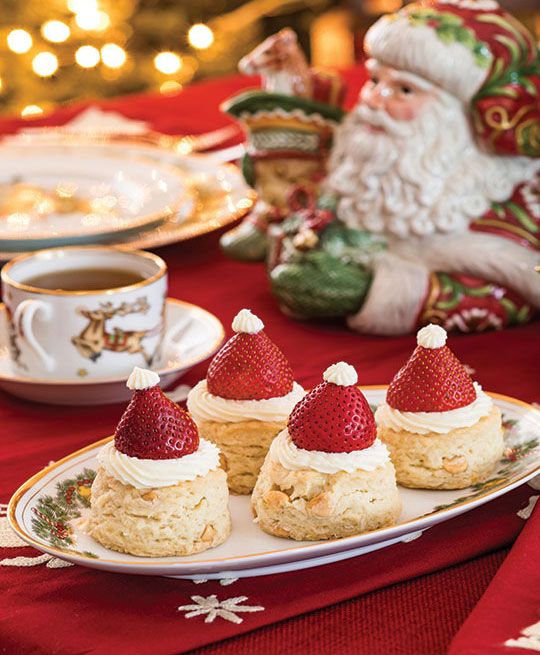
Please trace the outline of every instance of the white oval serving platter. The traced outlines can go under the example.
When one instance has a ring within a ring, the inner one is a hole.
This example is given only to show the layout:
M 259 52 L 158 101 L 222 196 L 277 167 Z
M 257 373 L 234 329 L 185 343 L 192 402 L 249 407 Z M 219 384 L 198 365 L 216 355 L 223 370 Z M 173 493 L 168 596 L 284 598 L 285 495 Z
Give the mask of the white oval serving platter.
M 491 394 L 503 413 L 507 449 L 503 458 L 489 479 L 465 490 L 445 491 L 402 489 L 403 513 L 395 526 L 345 538 L 316 542 L 298 542 L 266 535 L 252 520 L 249 497 L 231 496 L 230 505 L 233 521 L 233 533 L 224 544 L 212 550 L 186 557 L 146 558 L 126 555 L 106 549 L 84 533 L 84 520 L 89 510 L 90 488 L 97 464 L 96 454 L 108 438 L 80 450 L 42 470 L 21 486 L 10 501 L 8 512 L 10 524 L 21 538 L 38 549 L 74 563 L 107 571 L 150 575 L 213 577 L 228 577 L 236 575 L 258 575 L 309 566 L 308 560 L 318 558 L 317 564 L 324 564 L 343 559 L 349 552 L 351 557 L 372 550 L 372 546 L 384 547 L 486 503 L 526 482 L 540 472 L 540 411 L 521 401 L 496 394 Z M 364 387 L 364 392 L 371 405 L 378 405 L 385 399 L 386 387 Z

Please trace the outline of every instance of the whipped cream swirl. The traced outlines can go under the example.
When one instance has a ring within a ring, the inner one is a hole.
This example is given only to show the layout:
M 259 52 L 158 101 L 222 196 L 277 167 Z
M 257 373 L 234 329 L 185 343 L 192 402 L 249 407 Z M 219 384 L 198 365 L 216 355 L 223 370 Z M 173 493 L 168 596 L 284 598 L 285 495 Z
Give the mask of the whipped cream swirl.
M 194 420 L 198 422 L 205 420 L 223 423 L 231 423 L 249 420 L 256 420 L 268 422 L 282 422 L 286 421 L 293 408 L 305 396 L 305 391 L 298 383 L 294 382 L 292 390 L 286 395 L 267 399 L 255 400 L 237 400 L 223 398 L 212 394 L 208 391 L 206 380 L 202 380 L 190 391 L 187 401 L 187 407 Z
M 157 488 L 175 485 L 181 482 L 192 481 L 197 477 L 206 475 L 219 467 L 219 449 L 212 443 L 204 439 L 200 439 L 199 448 L 195 452 L 178 458 L 158 460 L 148 459 L 141 459 L 129 456 L 117 450 L 112 440 L 102 447 L 98 454 L 98 461 L 108 474 L 123 483 L 139 489 L 146 488 Z
M 270 447 L 268 456 L 285 468 L 292 471 L 311 469 L 327 474 L 334 474 L 342 471 L 351 473 L 357 470 L 372 471 L 379 467 L 384 465 L 390 460 L 388 451 L 385 445 L 378 439 L 368 448 L 347 453 L 332 453 L 321 451 L 314 451 L 298 448 L 293 442 L 287 429 L 280 432 L 273 441 Z
M 259 317 L 254 314 L 248 309 L 243 309 L 234 317 L 232 324 L 232 328 L 234 332 L 239 333 L 256 334 L 264 329 L 264 324 Z
M 478 383 L 474 382 L 477 398 L 471 403 L 463 407 L 443 412 L 402 412 L 385 403 L 378 407 L 375 414 L 376 421 L 379 426 L 397 431 L 405 431 L 421 435 L 431 433 L 446 434 L 455 429 L 470 427 L 491 412 L 493 401 L 482 389 Z

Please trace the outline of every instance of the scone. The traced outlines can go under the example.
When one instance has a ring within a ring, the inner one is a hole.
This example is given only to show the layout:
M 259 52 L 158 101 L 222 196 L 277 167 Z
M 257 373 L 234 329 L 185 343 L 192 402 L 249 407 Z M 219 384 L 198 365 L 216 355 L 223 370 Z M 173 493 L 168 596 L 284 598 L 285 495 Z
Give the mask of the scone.
M 388 446 L 396 471 L 398 483 L 408 487 L 436 489 L 461 489 L 482 481 L 490 474 L 503 455 L 504 445 L 501 413 L 488 395 L 483 392 L 481 386 L 473 381 L 461 363 L 446 345 L 447 334 L 441 326 L 430 325 L 417 332 L 417 347 L 406 364 L 396 375 L 389 386 L 385 403 L 378 408 L 375 415 L 379 438 Z
M 386 447 L 377 438 L 373 414 L 362 392 L 355 386 L 358 378 L 355 369 L 343 361 L 330 367 L 324 374 L 324 381 L 307 394 L 293 409 L 287 426 L 273 441 L 253 491 L 252 508 L 258 524 L 262 530 L 273 535 L 299 540 L 316 540 L 345 537 L 392 525 L 401 513 L 401 502 L 396 483 L 395 472 Z
M 231 323 L 235 334 L 215 356 L 209 366 L 206 379 L 198 383 L 189 393 L 187 406 L 202 436 L 216 444 L 221 450 L 223 468 L 227 471 L 229 488 L 235 494 L 248 494 L 252 491 L 260 469 L 273 439 L 286 425 L 287 419 L 293 407 L 304 395 L 304 389 L 294 381 L 291 368 L 282 351 L 265 335 L 263 322 L 248 310 L 243 308 Z
M 91 491 L 91 507 L 87 532 L 105 547 L 133 555 L 153 557 L 190 555 L 221 544 L 228 538 L 231 528 L 226 475 L 219 465 L 219 450 L 214 444 L 199 437 L 196 425 L 187 413 L 166 397 L 158 386 L 159 377 L 156 373 L 135 367 L 128 381 L 128 387 L 133 390 L 133 397 L 118 425 L 113 441 L 108 442 L 98 454 L 99 467 Z

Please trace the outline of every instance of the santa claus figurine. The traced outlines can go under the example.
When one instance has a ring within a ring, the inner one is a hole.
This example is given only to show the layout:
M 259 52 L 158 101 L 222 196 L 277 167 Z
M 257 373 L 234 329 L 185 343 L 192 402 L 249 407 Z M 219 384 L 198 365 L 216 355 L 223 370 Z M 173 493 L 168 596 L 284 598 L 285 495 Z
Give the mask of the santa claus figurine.
M 534 269 L 540 262 L 540 58 L 533 36 L 493 0 L 439 0 L 408 5 L 397 13 L 383 17 L 369 29 L 365 41 L 369 79 L 361 91 L 358 102 L 336 130 L 326 176 L 317 201 L 310 198 L 286 220 L 270 227 L 269 273 L 273 290 L 285 312 L 304 318 L 346 316 L 351 329 L 376 334 L 404 334 L 430 322 L 442 324 L 447 330 L 477 331 L 527 322 L 540 307 L 540 276 Z

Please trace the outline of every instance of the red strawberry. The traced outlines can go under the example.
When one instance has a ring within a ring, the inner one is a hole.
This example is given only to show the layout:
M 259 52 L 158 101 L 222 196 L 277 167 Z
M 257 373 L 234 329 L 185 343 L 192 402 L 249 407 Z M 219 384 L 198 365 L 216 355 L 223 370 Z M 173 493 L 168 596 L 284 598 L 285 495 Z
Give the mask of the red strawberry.
M 476 398 L 476 391 L 470 377 L 461 363 L 448 347 L 428 348 L 418 345 L 405 366 L 400 369 L 389 386 L 386 399 L 388 405 L 400 411 L 417 412 L 443 412 L 463 407 L 473 402 Z
M 295 406 L 288 421 L 288 430 L 292 440 L 296 446 L 303 449 L 337 453 L 342 452 L 350 452 L 365 449 L 372 445 L 376 437 L 376 428 L 373 414 L 367 401 L 357 386 L 325 381 L 318 385 Z
M 258 400 L 284 396 L 292 390 L 294 381 L 292 369 L 283 353 L 268 337 L 262 330 L 256 333 L 241 332 L 233 336 L 214 357 L 208 369 L 207 378 L 207 388 L 211 394 L 225 398 L 237 400 Z
M 144 459 L 160 460 L 178 458 L 196 451 L 199 445 L 199 435 L 195 424 L 187 412 L 182 409 L 175 403 L 166 397 L 157 385 L 152 387 L 134 391 L 132 399 L 120 420 L 115 433 L 115 448 L 128 456 Z

